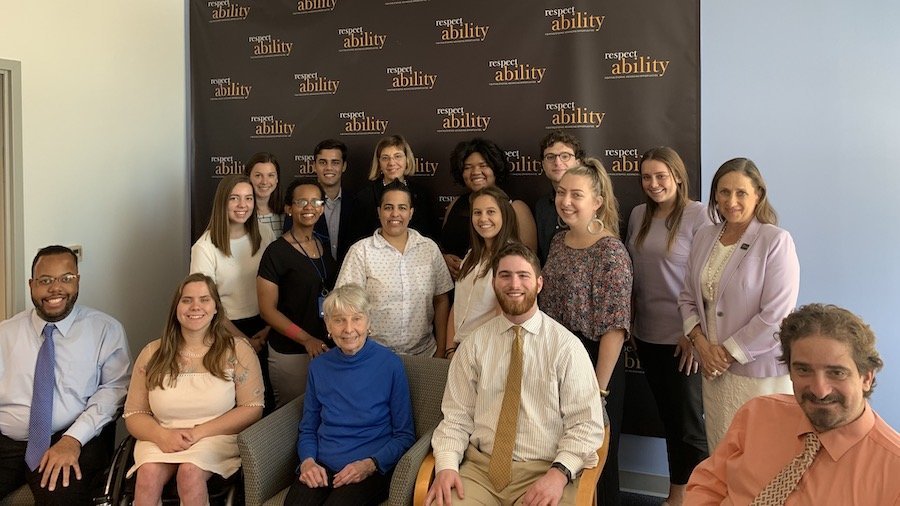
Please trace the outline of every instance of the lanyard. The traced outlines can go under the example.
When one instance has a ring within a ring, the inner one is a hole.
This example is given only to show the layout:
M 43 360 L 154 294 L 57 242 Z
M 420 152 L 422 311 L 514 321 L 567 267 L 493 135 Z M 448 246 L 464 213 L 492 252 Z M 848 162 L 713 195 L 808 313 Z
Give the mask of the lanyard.
M 309 255 L 295 236 L 292 229 L 289 229 L 289 232 L 292 238 L 293 238 L 305 257 L 309 260 L 320 278 L 322 289 L 322 294 L 327 295 L 328 291 L 325 285 L 327 274 L 327 269 L 323 259 L 324 251 L 320 252 L 320 256 L 319 258 L 321 265 L 321 270 L 314 260 Z M 318 242 L 316 240 L 316 251 L 319 252 Z

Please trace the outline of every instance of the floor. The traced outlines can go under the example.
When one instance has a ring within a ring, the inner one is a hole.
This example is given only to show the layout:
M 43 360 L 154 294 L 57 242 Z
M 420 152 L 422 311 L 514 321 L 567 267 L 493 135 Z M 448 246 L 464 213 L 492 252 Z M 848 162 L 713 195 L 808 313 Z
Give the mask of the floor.
M 663 503 L 663 498 L 626 492 L 622 492 L 620 495 L 621 502 L 621 506 L 658 506 Z

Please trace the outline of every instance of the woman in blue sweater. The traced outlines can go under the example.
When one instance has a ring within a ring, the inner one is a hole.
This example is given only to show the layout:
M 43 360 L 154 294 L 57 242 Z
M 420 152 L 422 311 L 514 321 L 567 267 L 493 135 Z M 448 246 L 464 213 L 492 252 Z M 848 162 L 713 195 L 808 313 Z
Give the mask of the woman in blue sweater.
M 330 336 L 337 346 L 310 363 L 304 409 L 297 446 L 300 463 L 298 481 L 294 482 L 285 500 L 285 505 L 360 504 L 379 504 L 387 499 L 392 471 L 399 459 L 414 442 L 414 432 L 408 383 L 401 359 L 387 348 L 367 338 L 368 332 L 370 302 L 366 293 L 358 284 L 347 284 L 333 290 L 324 301 L 325 323 Z

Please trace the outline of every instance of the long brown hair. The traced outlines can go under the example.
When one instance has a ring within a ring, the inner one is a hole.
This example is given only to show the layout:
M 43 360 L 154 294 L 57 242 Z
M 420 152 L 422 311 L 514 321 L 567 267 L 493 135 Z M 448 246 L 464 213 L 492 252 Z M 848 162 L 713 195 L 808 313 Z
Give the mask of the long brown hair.
M 207 229 L 210 233 L 210 239 L 214 246 L 226 256 L 231 256 L 228 211 L 228 200 L 236 184 L 245 183 L 249 184 L 252 192 L 254 191 L 249 178 L 244 175 L 229 175 L 222 179 L 217 187 L 213 202 L 212 211 Z M 261 236 L 259 230 L 254 192 L 254 201 L 250 216 L 244 224 L 244 228 L 250 237 L 252 248 L 252 254 L 255 255 L 261 246 Z
M 488 196 L 494 199 L 501 213 L 502 223 L 500 231 L 492 243 L 492 247 L 488 248 L 483 237 L 477 233 L 470 219 L 469 230 L 471 250 L 460 268 L 458 278 L 462 278 L 475 268 L 480 262 L 485 261 L 483 269 L 478 273 L 477 278 L 486 276 L 491 267 L 494 256 L 501 247 L 511 241 L 519 242 L 519 236 L 517 218 L 510 202 L 509 196 L 501 189 L 495 186 L 488 186 L 472 193 L 469 198 L 469 214 L 471 218 L 473 204 L 478 197 Z
M 193 273 L 186 277 L 176 290 L 172 300 L 164 332 L 160 340 L 160 346 L 149 359 L 146 368 L 146 386 L 148 390 L 176 385 L 180 369 L 177 359 L 183 343 L 181 326 L 177 318 L 177 308 L 185 286 L 196 281 L 205 283 L 215 304 L 216 312 L 213 316 L 206 337 L 212 340 L 210 349 L 203 358 L 203 365 L 213 376 L 225 380 L 229 380 L 225 372 L 225 363 L 236 360 L 234 338 L 224 325 L 225 313 L 215 284 L 211 278 L 201 273 Z
M 716 196 L 718 182 L 727 174 L 731 172 L 739 172 L 749 178 L 757 191 L 758 201 L 754 213 L 755 218 L 761 223 L 777 225 L 777 214 L 767 198 L 767 189 L 766 184 L 757 166 L 752 160 L 745 158 L 735 158 L 726 162 L 717 170 L 711 183 L 710 198 L 708 206 L 709 216 L 714 223 L 721 223 L 724 219 L 717 209 Z
M 619 238 L 619 207 L 618 202 L 613 192 L 612 183 L 610 178 L 602 164 L 598 159 L 590 157 L 585 159 L 581 165 L 569 169 L 565 174 L 588 177 L 591 182 L 594 196 L 602 199 L 602 205 L 596 212 L 596 218 L 600 220 L 604 226 L 614 237 Z
M 674 206 L 664 222 L 667 229 L 667 253 L 670 252 L 678 232 L 685 208 L 690 200 L 689 195 L 689 186 L 686 169 L 683 161 L 676 151 L 669 147 L 664 146 L 652 148 L 643 154 L 640 163 L 642 169 L 644 161 L 651 160 L 658 161 L 666 165 L 672 178 L 676 185 L 676 193 Z M 640 250 L 650 228 L 655 211 L 659 208 L 659 204 L 652 199 L 645 195 L 646 210 L 635 240 L 636 249 Z

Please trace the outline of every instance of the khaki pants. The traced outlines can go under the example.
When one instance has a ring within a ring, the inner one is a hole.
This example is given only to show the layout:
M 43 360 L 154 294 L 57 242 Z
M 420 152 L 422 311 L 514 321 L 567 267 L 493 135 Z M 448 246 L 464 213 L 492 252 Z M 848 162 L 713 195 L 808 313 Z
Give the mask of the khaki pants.
M 465 499 L 460 500 L 454 490 L 452 500 L 453 506 L 464 505 L 520 505 L 524 495 L 530 486 L 548 471 L 552 462 L 544 461 L 513 462 L 511 470 L 511 482 L 500 492 L 496 492 L 488 476 L 490 456 L 470 445 L 466 451 L 460 470 Z M 574 505 L 577 491 L 578 479 L 565 487 L 560 505 Z

